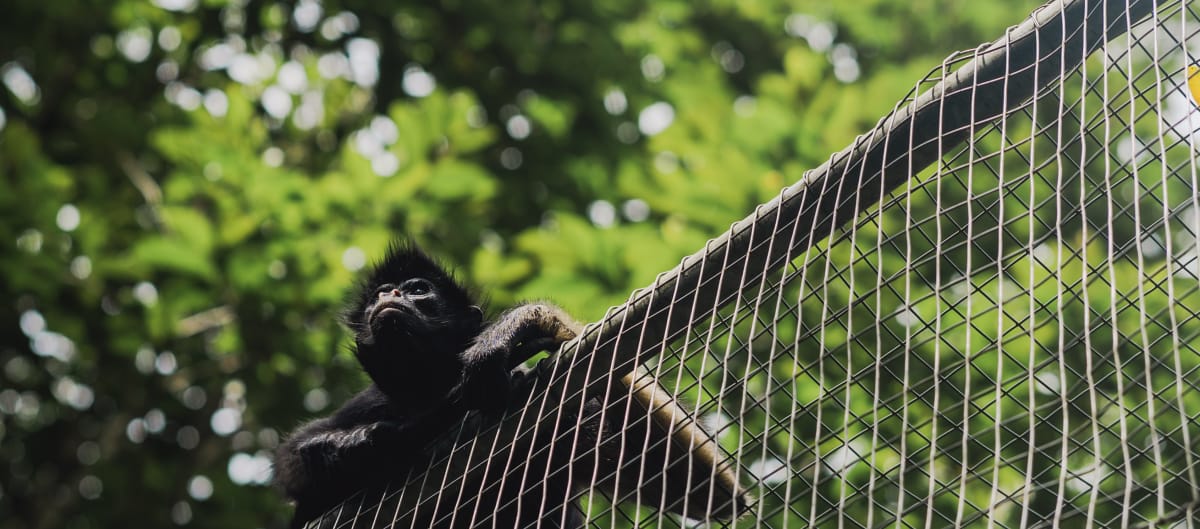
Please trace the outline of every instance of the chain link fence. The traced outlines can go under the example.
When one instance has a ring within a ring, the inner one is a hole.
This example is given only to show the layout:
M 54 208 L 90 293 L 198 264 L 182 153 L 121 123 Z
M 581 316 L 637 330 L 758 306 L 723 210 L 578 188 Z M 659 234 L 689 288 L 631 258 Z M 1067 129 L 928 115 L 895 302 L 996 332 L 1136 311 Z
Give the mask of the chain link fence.
M 383 489 L 363 491 L 310 525 L 314 527 L 507 527 L 503 511 L 555 528 L 569 518 L 561 506 L 570 501 L 582 510 L 588 527 L 904 527 L 1195 527 L 1200 524 L 1200 446 L 1200 197 L 1197 193 L 1198 100 L 1188 90 L 1188 69 L 1200 44 L 1200 16 L 1187 1 L 1052 1 L 994 43 L 954 55 L 932 72 L 878 127 L 681 264 L 542 363 L 525 399 L 502 418 L 470 416 L 437 447 L 435 461 Z M 569 491 L 546 486 L 566 475 Z

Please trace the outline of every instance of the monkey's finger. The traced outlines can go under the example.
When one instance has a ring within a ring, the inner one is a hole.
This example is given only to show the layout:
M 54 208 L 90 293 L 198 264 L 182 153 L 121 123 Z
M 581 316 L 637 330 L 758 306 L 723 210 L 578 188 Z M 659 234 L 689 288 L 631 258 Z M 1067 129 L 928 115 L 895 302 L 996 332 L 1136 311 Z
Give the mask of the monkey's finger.
M 508 369 L 513 369 L 520 365 L 533 356 L 542 351 L 554 353 L 562 342 L 556 338 L 547 336 L 524 341 L 514 347 L 508 358 Z

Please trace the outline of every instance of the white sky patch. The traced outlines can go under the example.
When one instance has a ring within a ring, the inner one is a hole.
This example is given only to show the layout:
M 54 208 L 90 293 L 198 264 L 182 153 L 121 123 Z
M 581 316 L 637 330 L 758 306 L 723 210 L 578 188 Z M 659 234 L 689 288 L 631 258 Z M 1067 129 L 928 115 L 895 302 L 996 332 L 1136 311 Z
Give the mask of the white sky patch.
M 173 374 L 178 368 L 178 361 L 172 351 L 165 351 L 154 356 L 154 370 L 161 375 L 165 376 Z
M 158 295 L 156 287 L 151 283 L 143 281 L 136 284 L 133 289 L 133 295 L 136 300 L 145 306 L 150 307 L 155 305 L 158 300 Z
M 149 346 L 141 346 L 135 354 L 134 362 L 136 369 L 143 374 L 148 374 L 153 372 L 157 355 Z
M 25 230 L 17 239 L 17 246 L 21 249 L 29 253 L 34 254 L 40 253 L 42 246 L 44 242 L 44 238 L 40 231 L 34 229 Z
M 18 64 L 11 62 L 0 68 L 0 78 L 11 93 L 23 103 L 27 105 L 35 105 L 40 98 L 40 90 L 33 78 L 23 67 Z
M 833 61 L 834 73 L 835 78 L 844 83 L 850 83 L 856 81 L 861 75 L 861 68 L 856 58 L 846 58 L 848 59 L 837 60 Z
M 295 61 L 286 61 L 280 68 L 276 75 L 277 84 L 286 91 L 292 94 L 301 94 L 307 87 L 307 75 L 303 65 Z
M 1200 259 L 1195 248 L 1194 248 L 1175 254 L 1174 273 L 1178 276 L 1194 279 L 1200 279 Z
M 35 310 L 27 310 L 21 314 L 19 321 L 19 325 L 23 333 L 30 337 L 32 337 L 39 333 L 46 331 L 47 328 L 46 321 L 41 313 Z
M 1035 387 L 1038 393 L 1049 395 L 1057 395 L 1061 389 L 1061 382 L 1057 373 L 1047 369 L 1039 372 L 1036 376 L 1037 384 Z
M 853 465 L 861 460 L 860 453 L 864 452 L 863 448 L 852 442 L 843 445 L 835 449 L 824 458 L 825 463 L 831 472 L 841 474 L 850 469 Z
M 671 125 L 675 117 L 675 113 L 673 108 L 669 103 L 663 102 L 657 102 L 647 107 L 640 112 L 638 118 L 638 128 L 643 135 L 649 136 L 653 136 L 662 132 Z
M 273 77 L 278 67 L 277 61 L 273 55 L 266 50 L 255 55 L 249 55 L 253 60 L 253 69 L 247 71 L 250 75 L 245 84 L 256 84 L 261 83 Z
M 628 102 L 626 96 L 622 90 L 614 88 L 608 91 L 603 98 L 604 109 L 611 115 L 618 115 L 624 113 L 628 108 Z
M 678 170 L 679 166 L 679 160 L 677 155 L 670 151 L 663 151 L 656 154 L 654 160 L 655 169 L 664 174 L 669 174 Z
M 756 97 L 747 95 L 743 95 L 736 98 L 733 104 L 733 109 L 736 114 L 742 117 L 748 117 L 753 115 L 757 107 Z
M 380 177 L 390 177 L 394 175 L 400 167 L 400 160 L 396 155 L 390 152 L 385 152 L 372 158 L 371 163 L 372 170 Z
M 352 140 L 355 150 L 361 155 L 369 159 L 373 158 L 381 154 L 386 149 L 382 141 L 368 128 L 354 132 Z
M 264 90 L 261 97 L 262 104 L 267 113 L 273 117 L 279 119 L 285 119 L 291 111 L 293 106 L 291 95 L 282 88 L 276 85 L 271 85 Z
M 603 200 L 598 200 L 591 203 L 588 208 L 587 212 L 589 220 L 595 225 L 602 228 L 607 228 L 612 226 L 616 220 L 616 209 L 611 202 Z
M 506 129 L 511 138 L 518 140 L 522 140 L 528 137 L 532 130 L 532 125 L 529 119 L 521 114 L 516 114 L 506 121 Z
M 622 212 L 627 219 L 633 222 L 640 222 L 645 220 L 649 217 L 650 211 L 649 205 L 644 201 L 640 199 L 629 199 L 622 206 Z
M 80 225 L 81 219 L 80 213 L 77 207 L 72 204 L 64 204 L 58 211 L 56 215 L 56 225 L 62 230 L 68 232 L 74 231 Z
M 55 332 L 46 331 L 38 333 L 31 338 L 31 348 L 36 355 L 40 356 L 54 358 L 63 362 L 69 362 L 74 356 L 76 351 L 74 344 L 70 339 L 63 335 Z
M 921 323 L 921 318 L 911 307 L 900 310 L 894 316 L 896 322 L 905 327 L 911 328 Z
M 119 51 L 130 61 L 136 63 L 142 62 L 148 58 L 153 46 L 153 34 L 151 30 L 145 27 L 136 27 L 122 32 L 117 36 L 116 45 Z
M 272 146 L 264 150 L 262 157 L 263 163 L 270 167 L 280 167 L 284 160 L 284 154 L 281 148 Z
M 349 60 L 344 54 L 333 52 L 322 55 L 318 60 L 317 65 L 317 69 L 322 78 L 328 79 L 343 78 L 349 78 L 351 74 L 351 69 Z
M 357 271 L 363 268 L 366 264 L 366 256 L 362 249 L 356 246 L 348 247 L 343 253 L 342 258 L 342 263 L 345 268 L 350 271 Z
M 378 62 L 380 53 L 378 44 L 372 40 L 364 38 L 356 38 L 349 41 L 347 45 L 347 51 L 352 81 L 363 87 L 370 87 L 375 85 L 379 78 Z
M 77 382 L 69 377 L 62 377 L 57 380 L 52 387 L 52 391 L 56 399 L 60 402 L 80 411 L 90 408 L 94 401 L 94 392 L 89 386 Z
M 191 11 L 196 7 L 198 0 L 153 0 L 153 4 L 165 10 L 180 12 L 186 12 Z
M 165 51 L 173 51 L 178 48 L 182 41 L 182 36 L 180 30 L 174 26 L 167 26 L 160 30 L 157 39 L 158 45 Z
M 804 14 L 794 13 L 785 18 L 785 32 L 790 36 L 797 38 L 805 38 L 815 23 L 814 19 L 810 16 Z
M 270 459 L 265 454 L 258 454 L 236 453 L 230 458 L 227 469 L 230 479 L 237 485 L 259 484 L 265 484 L 270 481 L 271 473 Z
M 242 415 L 240 411 L 234 408 L 222 407 L 213 413 L 210 420 L 210 426 L 215 433 L 221 436 L 229 436 L 240 428 L 242 421 Z
M 662 60 L 656 55 L 651 54 L 645 56 L 640 63 L 642 75 L 648 80 L 652 82 L 658 82 L 663 79 L 665 72 L 665 66 Z
M 239 53 L 232 57 L 227 68 L 227 73 L 231 79 L 242 84 L 252 84 L 258 81 L 261 76 L 258 62 L 253 55 L 246 53 Z
M 399 131 L 395 123 L 387 116 L 380 115 L 373 118 L 369 126 L 370 132 L 381 142 L 386 145 L 393 145 L 399 138 Z
M 321 388 L 314 388 L 306 393 L 303 400 L 303 404 L 306 410 L 310 412 L 317 412 L 321 411 L 327 407 L 329 403 L 329 397 L 328 392 Z
M 167 83 L 176 80 L 179 74 L 179 67 L 177 63 L 171 60 L 165 60 L 156 67 L 155 74 L 158 80 L 163 83 Z
M 173 81 L 165 87 L 165 96 L 167 100 L 185 110 L 191 111 L 197 109 L 202 103 L 203 99 L 203 95 L 196 89 L 177 81 Z
M 834 42 L 836 35 L 836 28 L 831 22 L 820 22 L 812 26 L 805 36 L 808 45 L 814 50 L 820 52 L 824 52 L 830 49 Z
M 166 418 L 162 410 L 156 408 L 150 410 L 145 414 L 144 419 L 146 423 L 147 430 L 151 433 L 161 433 L 166 425 Z
M 1165 103 L 1158 112 L 1167 133 L 1173 138 L 1180 138 L 1200 132 L 1200 111 L 1197 111 L 1196 106 L 1187 92 L 1187 86 L 1185 85 L 1167 94 Z
M 301 0 L 296 6 L 292 15 L 293 21 L 297 28 L 304 32 L 309 32 L 313 30 L 320 21 L 323 13 L 321 5 L 316 0 Z
M 200 56 L 200 65 L 207 70 L 215 70 L 228 67 L 236 54 L 236 50 L 228 43 L 218 43 L 206 49 Z
M 203 97 L 203 105 L 210 115 L 217 117 L 224 117 L 228 111 L 229 102 L 227 96 L 222 90 L 216 89 L 211 89 L 206 91 Z
M 317 91 L 310 91 L 304 93 L 301 97 L 300 104 L 292 115 L 293 122 L 300 130 L 310 130 L 320 124 L 324 117 L 323 95 Z
M 419 66 L 410 66 L 404 70 L 402 81 L 402 90 L 411 97 L 422 98 L 432 94 L 436 87 L 436 80 L 433 75 L 429 73 Z
M 145 442 L 146 434 L 144 419 L 140 418 L 131 419 L 128 424 L 127 422 L 126 433 L 127 438 L 132 442 L 138 444 Z
M 1146 160 L 1151 154 L 1144 143 L 1134 135 L 1126 134 L 1117 140 L 1116 149 L 1116 153 L 1119 160 L 1126 165 L 1132 162 L 1140 163 Z
M 857 81 L 862 71 L 858 64 L 858 50 L 846 43 L 835 44 L 832 50 L 829 50 L 829 61 L 833 63 L 833 76 L 837 78 L 843 83 L 852 83 Z
M 321 25 L 320 32 L 322 36 L 328 40 L 333 41 L 345 35 L 351 34 L 359 28 L 359 19 L 352 13 L 344 11 L 328 18 Z
M 786 469 L 786 465 L 780 460 L 776 458 L 768 458 L 754 461 L 747 466 L 747 471 L 759 481 L 766 485 L 772 485 L 782 483 L 788 479 L 789 475 Z
M 1084 470 L 1069 469 L 1069 474 L 1066 483 L 1067 488 L 1076 494 L 1080 494 L 1096 490 L 1110 471 L 1105 465 L 1099 464 L 1091 468 Z
M 38 395 L 32 391 L 28 391 L 17 394 L 15 391 L 11 393 L 6 392 L 0 394 L 0 398 L 6 395 L 17 395 L 15 402 L 10 402 L 12 411 L 19 417 L 25 420 L 33 420 L 39 415 L 40 411 L 41 401 Z M 11 397 L 5 397 L 6 399 Z
M 209 478 L 203 475 L 198 475 L 193 477 L 189 480 L 187 489 L 190 496 L 194 499 L 201 501 L 209 499 L 213 492 L 213 483 Z

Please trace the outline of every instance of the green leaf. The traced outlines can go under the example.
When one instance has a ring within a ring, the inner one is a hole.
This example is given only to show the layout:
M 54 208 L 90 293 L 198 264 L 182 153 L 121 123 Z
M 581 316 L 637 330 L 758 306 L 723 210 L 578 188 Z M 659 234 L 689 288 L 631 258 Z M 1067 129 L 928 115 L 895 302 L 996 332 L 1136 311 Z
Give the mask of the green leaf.
M 208 281 L 214 281 L 218 274 L 207 252 L 190 244 L 184 240 L 162 236 L 157 236 L 144 239 L 138 242 L 126 258 L 138 266 L 164 271 L 184 273 Z

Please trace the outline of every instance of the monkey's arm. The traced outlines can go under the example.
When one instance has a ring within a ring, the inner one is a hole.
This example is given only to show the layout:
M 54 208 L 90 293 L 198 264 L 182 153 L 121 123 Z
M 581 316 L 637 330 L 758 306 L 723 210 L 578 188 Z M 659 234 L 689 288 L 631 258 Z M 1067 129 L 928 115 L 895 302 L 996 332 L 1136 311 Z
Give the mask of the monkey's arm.
M 323 497 L 342 497 L 352 477 L 366 468 L 364 464 L 374 458 L 370 456 L 378 451 L 376 430 L 393 426 L 379 426 L 387 423 L 374 423 L 345 428 L 337 428 L 328 418 L 310 422 L 297 431 L 277 449 L 275 460 L 275 480 L 289 496 L 302 503 Z
M 388 478 L 390 471 L 418 458 L 428 437 L 419 423 L 397 416 L 387 409 L 385 397 L 373 386 L 355 396 L 332 416 L 309 422 L 295 432 L 276 450 L 274 466 L 275 482 L 302 506 L 311 507 L 342 499 L 362 487 L 364 483 Z
M 574 338 L 582 327 L 557 306 L 544 303 L 532 303 L 516 307 L 500 315 L 497 320 L 482 331 L 473 344 L 460 355 L 463 368 L 463 377 L 455 391 L 461 402 L 471 408 L 492 408 L 502 405 L 508 393 L 511 371 L 531 356 L 541 350 L 554 350 L 562 343 Z

